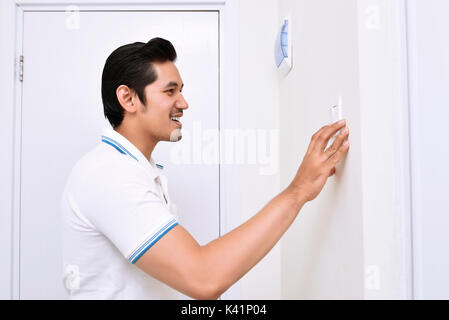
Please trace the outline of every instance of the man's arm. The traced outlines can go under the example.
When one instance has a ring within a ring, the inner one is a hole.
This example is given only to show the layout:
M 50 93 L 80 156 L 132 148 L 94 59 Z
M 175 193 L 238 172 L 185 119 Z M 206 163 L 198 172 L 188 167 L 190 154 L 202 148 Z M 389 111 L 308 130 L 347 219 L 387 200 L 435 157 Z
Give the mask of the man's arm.
M 272 200 L 258 213 L 246 222 L 223 236 L 203 246 L 199 245 L 186 229 L 179 225 L 176 226 L 165 235 L 136 262 L 137 266 L 150 275 L 177 290 L 195 299 L 216 299 L 233 284 L 237 281 L 265 256 L 277 242 L 293 221 L 305 201 L 300 196 L 296 196 L 290 189 L 286 189 Z
M 308 149 L 293 181 L 286 189 L 273 199 L 258 213 L 242 225 L 221 237 L 202 247 L 203 260 L 208 267 L 210 273 L 209 278 L 216 280 L 216 293 L 214 297 L 218 297 L 243 276 L 271 250 L 295 219 L 298 213 L 306 202 L 314 199 L 321 191 L 328 177 L 335 173 L 335 166 L 348 150 L 349 145 L 342 145 L 349 133 L 348 131 L 338 135 L 333 144 L 325 151 L 329 138 L 346 125 L 335 123 L 333 125 L 325 126 L 313 135 Z
M 207 267 L 208 276 L 207 277 L 214 280 L 216 289 L 212 298 L 216 299 L 242 277 L 266 255 L 270 251 L 293 222 L 302 207 L 306 201 L 304 195 L 297 194 L 292 190 L 288 188 L 272 199 L 261 211 L 260 211 L 246 222 L 219 238 L 209 243 L 201 248 L 202 259 Z
M 324 151 L 330 137 L 345 125 L 336 123 L 330 126 L 325 126 L 313 135 L 307 151 L 294 179 L 288 187 L 273 199 L 259 212 L 243 224 L 224 235 L 201 247 L 183 227 L 177 226 L 170 231 L 139 259 L 136 265 L 151 275 L 175 289 L 195 299 L 216 299 L 244 275 L 267 254 L 278 241 L 292 223 L 305 203 L 314 199 L 321 191 L 328 177 L 335 173 L 335 166 L 348 150 L 349 145 L 343 145 L 343 141 L 347 138 L 348 132 L 338 135 L 331 147 Z

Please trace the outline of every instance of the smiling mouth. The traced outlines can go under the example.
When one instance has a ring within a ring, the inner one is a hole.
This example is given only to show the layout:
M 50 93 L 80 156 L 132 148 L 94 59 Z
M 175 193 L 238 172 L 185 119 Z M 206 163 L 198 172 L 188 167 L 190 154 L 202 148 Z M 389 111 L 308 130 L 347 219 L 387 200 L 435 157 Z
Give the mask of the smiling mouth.
M 179 117 L 171 117 L 171 121 L 175 122 L 177 126 L 182 127 L 182 123 L 179 121 Z

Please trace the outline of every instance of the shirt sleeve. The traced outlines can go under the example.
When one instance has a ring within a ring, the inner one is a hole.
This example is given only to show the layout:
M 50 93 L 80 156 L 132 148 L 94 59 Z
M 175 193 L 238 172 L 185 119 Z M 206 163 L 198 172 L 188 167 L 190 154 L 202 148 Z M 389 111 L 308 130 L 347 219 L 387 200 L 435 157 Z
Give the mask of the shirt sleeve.
M 131 263 L 134 263 L 149 249 L 170 230 L 178 224 L 179 217 L 170 211 L 168 207 L 158 192 L 156 182 L 144 169 L 133 163 L 129 163 L 117 169 L 112 167 L 107 171 L 105 167 L 92 174 L 80 185 L 84 186 L 80 199 L 80 208 L 85 216 L 99 232 L 103 233 Z

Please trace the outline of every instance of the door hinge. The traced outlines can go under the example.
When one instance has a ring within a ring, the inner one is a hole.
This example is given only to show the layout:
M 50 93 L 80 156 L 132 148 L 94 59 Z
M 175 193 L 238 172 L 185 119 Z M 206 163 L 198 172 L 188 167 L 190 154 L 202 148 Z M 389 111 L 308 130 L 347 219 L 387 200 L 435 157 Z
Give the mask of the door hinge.
M 19 69 L 19 81 L 22 82 L 23 82 L 23 63 L 24 59 L 23 55 L 20 56 Z

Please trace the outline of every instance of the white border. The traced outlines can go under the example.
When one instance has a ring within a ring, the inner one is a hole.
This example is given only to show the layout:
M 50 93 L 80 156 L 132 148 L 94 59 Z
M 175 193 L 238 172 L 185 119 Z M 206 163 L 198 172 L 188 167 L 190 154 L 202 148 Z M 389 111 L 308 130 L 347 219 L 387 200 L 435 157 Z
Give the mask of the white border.
M 8 88 L 2 94 L 5 108 L 0 125 L 5 133 L 0 136 L 0 142 L 3 147 L 3 153 L 0 163 L 0 176 L 6 177 L 0 181 L 0 189 L 2 196 L 0 221 L 5 228 L 5 232 L 0 233 L 0 251 L 2 255 L 0 269 L 0 297 L 7 299 L 20 299 L 20 281 L 19 277 L 20 259 L 20 209 L 16 204 L 20 204 L 20 140 L 21 84 L 17 76 L 17 62 L 22 51 L 22 39 L 14 36 L 23 34 L 22 25 L 24 11 L 64 11 L 67 5 L 77 5 L 81 10 L 187 10 L 213 10 L 219 12 L 219 44 L 220 60 L 219 64 L 220 116 L 220 130 L 239 127 L 238 108 L 239 100 L 239 75 L 238 0 L 205 1 L 169 0 L 162 1 L 138 0 L 128 3 L 122 0 L 73 0 L 2 0 L 0 4 L 0 18 L 2 29 L 10 31 L 0 33 L 0 46 L 3 50 L 0 54 L 0 70 L 4 70 L 0 76 L 0 88 Z M 239 170 L 238 166 L 220 165 L 220 236 L 230 231 L 240 224 L 240 215 Z M 220 299 L 241 299 L 240 283 L 238 281 L 222 295 Z M 220 142 L 220 152 L 224 152 L 224 146 Z

